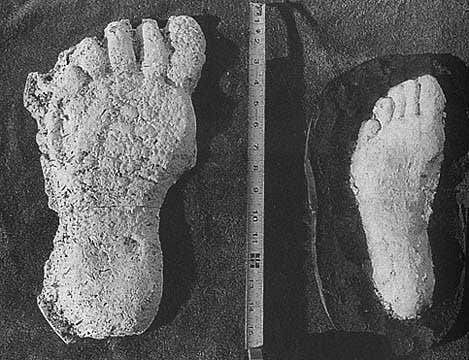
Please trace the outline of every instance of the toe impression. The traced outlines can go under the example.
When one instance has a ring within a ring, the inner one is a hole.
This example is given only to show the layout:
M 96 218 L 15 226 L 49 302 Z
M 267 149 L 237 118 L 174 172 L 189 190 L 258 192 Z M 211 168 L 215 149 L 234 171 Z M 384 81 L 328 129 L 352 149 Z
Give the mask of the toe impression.
M 165 43 L 163 36 L 156 20 L 150 19 L 143 19 L 141 27 L 141 33 L 143 45 L 143 51 L 142 72 L 148 77 L 154 74 L 161 76 L 165 76 L 169 62 L 170 51 Z
M 198 23 L 193 18 L 186 16 L 173 16 L 169 18 L 167 26 L 172 47 L 175 49 L 170 59 L 170 67 L 168 70 L 168 78 L 178 86 L 183 88 L 190 93 L 194 90 L 199 79 L 201 70 L 205 60 L 205 49 L 206 45 L 204 35 Z
M 400 85 L 395 86 L 389 90 L 387 97 L 391 98 L 394 104 L 394 109 L 392 118 L 393 120 L 402 118 L 404 116 L 406 103 L 403 88 L 403 84 L 398 84 Z
M 133 42 L 132 29 L 129 20 L 122 20 L 120 21 L 112 22 L 104 30 L 107 41 L 109 58 L 112 70 L 117 73 L 133 71 L 136 66 L 136 60 L 133 48 Z
M 420 111 L 419 107 L 420 89 L 420 85 L 418 81 L 414 80 L 408 80 L 402 84 L 405 94 L 405 105 L 404 116 L 407 117 L 413 117 L 411 116 L 419 115 Z
M 104 75 L 107 66 L 109 61 L 106 55 L 105 49 L 100 45 L 96 39 L 92 38 L 85 38 L 77 45 L 75 50 L 71 56 L 71 60 L 75 65 L 80 67 L 86 72 L 94 79 L 97 79 Z
M 394 109 L 395 107 L 393 99 L 390 97 L 386 97 L 384 98 L 380 98 L 376 103 L 373 109 L 373 113 L 375 117 L 379 122 L 381 126 L 385 126 L 391 119 L 393 115 Z
M 420 108 L 421 114 L 425 116 L 434 116 L 443 112 L 445 106 L 446 100 L 445 96 L 437 80 L 433 76 L 429 75 L 425 75 L 418 78 L 418 81 L 420 85 L 420 92 L 419 96 Z

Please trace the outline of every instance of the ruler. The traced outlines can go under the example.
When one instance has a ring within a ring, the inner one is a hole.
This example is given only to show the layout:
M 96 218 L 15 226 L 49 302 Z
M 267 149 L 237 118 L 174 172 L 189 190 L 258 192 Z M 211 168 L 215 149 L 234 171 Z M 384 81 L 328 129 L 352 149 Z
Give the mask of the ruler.
M 249 3 L 250 8 L 249 55 L 248 127 L 248 159 L 247 182 L 247 225 L 246 240 L 247 250 L 245 320 L 245 344 L 250 360 L 262 359 L 263 333 L 264 262 L 264 180 L 265 132 L 265 4 L 255 3 Z

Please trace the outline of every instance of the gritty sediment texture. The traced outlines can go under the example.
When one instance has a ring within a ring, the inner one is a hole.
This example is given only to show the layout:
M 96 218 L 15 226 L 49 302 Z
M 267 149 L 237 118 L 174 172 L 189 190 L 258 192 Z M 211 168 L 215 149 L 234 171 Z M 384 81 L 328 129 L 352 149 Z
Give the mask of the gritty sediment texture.
M 413 80 L 408 80 L 390 89 L 385 97 L 378 99 L 373 109 L 373 116 L 362 124 L 358 134 L 357 145 L 351 159 L 350 181 L 352 190 L 357 200 L 373 271 L 372 275 L 375 288 L 383 304 L 393 317 L 400 319 L 416 318 L 423 309 L 431 306 L 435 280 L 430 245 L 427 232 L 429 219 L 432 212 L 432 204 L 439 180 L 441 163 L 443 159 L 444 133 L 443 113 L 445 97 L 435 78 L 429 75 L 425 75 Z
M 468 105 L 464 82 L 468 75 L 467 70 L 458 60 L 449 56 L 422 55 L 418 56 L 391 56 L 370 61 L 342 75 L 325 90 L 321 104 L 321 116 L 316 123 L 314 135 L 311 139 L 311 155 L 317 187 L 319 209 L 318 230 L 318 255 L 320 272 L 328 307 L 336 326 L 348 331 L 372 331 L 387 335 L 394 355 L 417 356 L 448 334 L 453 338 L 464 333 L 463 301 L 465 237 L 458 213 L 457 190 L 467 170 L 461 163 L 468 151 L 469 122 L 466 113 Z M 443 106 L 446 117 L 442 122 Z
M 156 314 L 161 299 L 163 282 L 161 249 L 158 235 L 159 211 L 169 187 L 196 162 L 196 121 L 191 98 L 204 62 L 205 41 L 202 31 L 195 20 L 184 15 L 168 19 L 167 30 L 161 31 L 156 21 L 146 19 L 135 33 L 127 20 L 113 22 L 105 28 L 107 49 L 94 38 L 86 38 L 74 47 L 61 53 L 53 70 L 45 75 L 31 73 L 28 77 L 24 95 L 25 106 L 37 121 L 39 130 L 36 138 L 41 152 L 41 161 L 50 208 L 59 214 L 59 227 L 54 240 L 54 249 L 45 267 L 43 289 L 38 298 L 39 307 L 55 331 L 68 343 L 75 337 L 101 338 L 142 333 L 151 323 Z

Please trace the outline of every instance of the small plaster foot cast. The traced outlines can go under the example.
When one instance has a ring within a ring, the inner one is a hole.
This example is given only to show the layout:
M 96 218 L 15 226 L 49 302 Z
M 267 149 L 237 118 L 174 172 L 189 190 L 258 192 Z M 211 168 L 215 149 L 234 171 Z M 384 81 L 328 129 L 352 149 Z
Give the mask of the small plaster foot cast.
M 59 227 L 54 240 L 54 249 L 45 265 L 43 289 L 37 300 L 41 311 L 57 334 L 67 343 L 78 337 L 100 338 L 138 334 L 146 330 L 156 315 L 162 293 L 162 256 L 158 234 L 159 211 L 168 189 L 183 173 L 196 163 L 196 120 L 191 98 L 205 60 L 205 40 L 201 29 L 195 20 L 184 15 L 169 18 L 166 29 L 160 30 L 156 21 L 147 19 L 134 31 L 126 19 L 111 23 L 104 29 L 108 47 L 103 47 L 96 39 L 86 38 L 77 45 L 61 53 L 53 70 L 44 75 L 32 73 L 28 76 L 24 96 L 25 106 L 37 121 L 39 130 L 37 136 L 49 205 L 59 216 Z
M 395 319 L 416 319 L 422 310 L 431 305 L 435 281 L 431 252 L 427 231 L 433 200 L 439 180 L 445 138 L 444 129 L 444 116 L 445 96 L 436 79 L 428 74 L 415 80 L 408 80 L 390 89 L 386 97 L 379 99 L 375 105 L 372 118 L 362 124 L 351 163 L 351 186 L 357 201 L 367 242 L 373 272 L 372 276 L 377 293 L 383 305 Z

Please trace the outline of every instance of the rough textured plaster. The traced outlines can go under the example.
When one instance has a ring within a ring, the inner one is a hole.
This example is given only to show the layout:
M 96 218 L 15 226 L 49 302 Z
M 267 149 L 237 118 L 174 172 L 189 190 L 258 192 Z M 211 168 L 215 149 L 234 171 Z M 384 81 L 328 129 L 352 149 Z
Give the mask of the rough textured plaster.
M 160 30 L 155 20 L 145 19 L 135 32 L 127 19 L 110 23 L 104 31 L 108 46 L 102 46 L 95 38 L 86 38 L 77 45 L 61 53 L 53 70 L 46 74 L 31 73 L 28 77 L 24 95 L 25 106 L 37 121 L 39 130 L 36 139 L 42 154 L 41 161 L 50 208 L 59 214 L 59 227 L 54 240 L 54 248 L 45 266 L 43 290 L 37 299 L 40 309 L 53 328 L 66 343 L 76 336 L 98 338 L 142 333 L 151 323 L 156 314 L 162 293 L 163 277 L 163 261 L 158 235 L 159 211 L 168 189 L 184 172 L 196 163 L 196 121 L 191 98 L 205 60 L 205 38 L 195 19 L 185 16 L 169 18 L 166 29 Z

